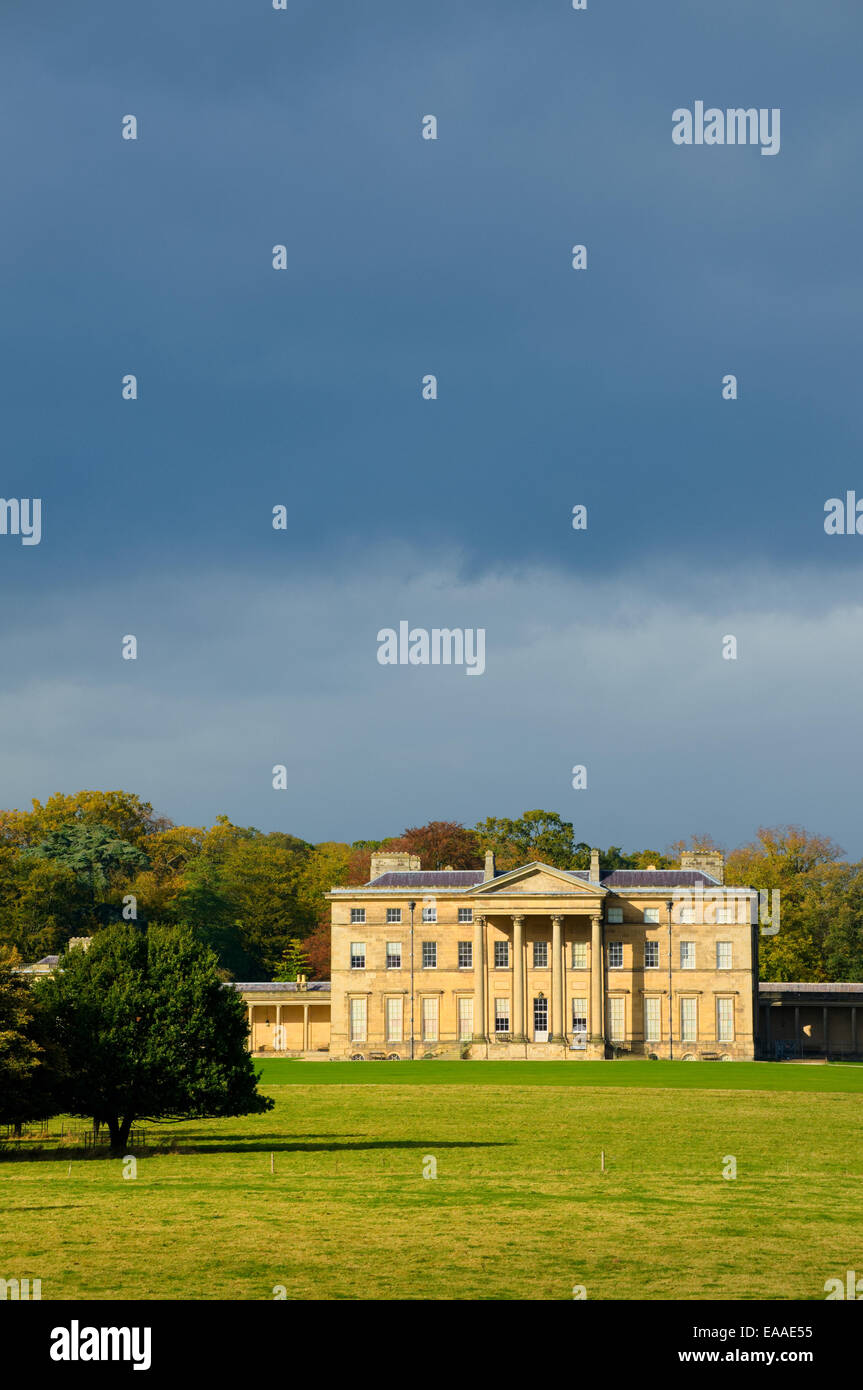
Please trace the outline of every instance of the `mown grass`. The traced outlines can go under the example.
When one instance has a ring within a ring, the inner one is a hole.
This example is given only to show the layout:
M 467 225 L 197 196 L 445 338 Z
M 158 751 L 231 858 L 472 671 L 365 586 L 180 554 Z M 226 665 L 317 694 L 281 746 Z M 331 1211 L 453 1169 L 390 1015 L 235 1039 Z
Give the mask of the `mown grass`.
M 300 1083 L 308 1085 L 379 1084 L 412 1085 L 529 1085 L 719 1089 L 736 1089 L 863 1092 L 863 1067 L 837 1063 L 831 1065 L 749 1062 L 700 1062 L 694 1063 L 642 1060 L 545 1062 L 449 1061 L 381 1062 L 304 1062 L 297 1059 L 268 1058 L 257 1061 L 263 1085 Z
M 292 1299 L 389 1298 L 570 1299 L 577 1283 L 594 1299 L 823 1299 L 825 1279 L 863 1268 L 861 1070 L 850 1068 L 647 1063 L 597 1064 L 603 1085 L 589 1064 L 303 1063 L 265 1062 L 263 1084 L 277 1105 L 265 1116 L 168 1126 L 180 1138 L 177 1152 L 139 1156 L 136 1179 L 124 1179 L 121 1160 L 41 1157 L 0 1161 L 0 1277 L 42 1278 L 42 1298 L 271 1299 L 277 1285 Z M 737 1159 L 737 1179 L 724 1179 L 728 1155 Z M 425 1179 L 429 1157 L 437 1162 L 437 1178 Z

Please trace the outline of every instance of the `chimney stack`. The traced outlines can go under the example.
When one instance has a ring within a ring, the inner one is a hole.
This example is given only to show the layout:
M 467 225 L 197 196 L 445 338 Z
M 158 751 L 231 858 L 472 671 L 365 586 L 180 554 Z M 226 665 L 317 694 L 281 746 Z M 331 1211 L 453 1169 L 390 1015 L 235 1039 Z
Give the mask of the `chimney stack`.
M 722 852 L 706 850 L 702 851 L 684 851 L 680 857 L 680 867 L 683 869 L 700 870 L 717 879 L 719 883 L 724 885 L 725 869 L 725 859 Z
M 372 854 L 370 861 L 370 881 L 388 873 L 417 871 L 421 869 L 420 857 L 406 852 L 401 852 L 381 850 Z
M 598 849 L 591 849 L 590 854 L 590 881 L 595 882 L 599 882 L 600 878 L 600 853 Z
M 485 854 L 484 881 L 488 881 L 494 879 L 496 873 L 495 860 L 495 854 L 493 850 L 488 850 Z

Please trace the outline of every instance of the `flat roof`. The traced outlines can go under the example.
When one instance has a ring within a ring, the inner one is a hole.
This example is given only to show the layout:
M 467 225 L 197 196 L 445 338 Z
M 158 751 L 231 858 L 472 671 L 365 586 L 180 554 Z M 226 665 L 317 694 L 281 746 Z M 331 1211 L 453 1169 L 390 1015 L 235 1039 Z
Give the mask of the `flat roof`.
M 228 984 L 238 990 L 253 991 L 283 991 L 296 992 L 303 994 L 314 992 L 328 992 L 331 988 L 331 981 L 314 981 L 308 982 L 301 988 L 294 982 L 277 981 L 259 982 L 241 982 L 229 981 Z
M 759 992 L 792 992 L 804 994 L 828 993 L 863 994 L 863 982 L 759 982 Z

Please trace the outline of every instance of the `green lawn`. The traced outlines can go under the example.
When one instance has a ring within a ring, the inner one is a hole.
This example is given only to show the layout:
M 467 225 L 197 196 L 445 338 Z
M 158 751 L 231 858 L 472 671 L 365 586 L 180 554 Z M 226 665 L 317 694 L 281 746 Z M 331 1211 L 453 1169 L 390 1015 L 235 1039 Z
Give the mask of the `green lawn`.
M 122 1161 L 68 1154 L 0 1160 L 0 1277 L 42 1278 L 42 1299 L 101 1298 L 269 1299 L 280 1284 L 291 1298 L 571 1298 L 574 1284 L 594 1299 L 824 1299 L 824 1280 L 863 1268 L 862 1069 L 737 1063 L 314 1063 L 264 1062 L 262 1086 L 276 1099 L 276 1110 L 258 1117 L 164 1127 L 178 1136 L 178 1151 L 140 1156 L 137 1179 L 124 1181 Z M 721 1176 L 728 1155 L 738 1161 L 735 1181 Z M 437 1179 L 423 1179 L 429 1155 L 437 1162 Z
M 399 1062 L 308 1062 L 276 1058 L 257 1061 L 264 1087 L 293 1083 L 335 1085 L 353 1084 L 525 1086 L 545 1085 L 560 1086 L 679 1088 L 737 1090 L 845 1091 L 863 1094 L 863 1065 L 836 1063 L 826 1065 L 751 1062 L 719 1063 L 652 1062 L 647 1060 L 561 1062 L 431 1061 Z

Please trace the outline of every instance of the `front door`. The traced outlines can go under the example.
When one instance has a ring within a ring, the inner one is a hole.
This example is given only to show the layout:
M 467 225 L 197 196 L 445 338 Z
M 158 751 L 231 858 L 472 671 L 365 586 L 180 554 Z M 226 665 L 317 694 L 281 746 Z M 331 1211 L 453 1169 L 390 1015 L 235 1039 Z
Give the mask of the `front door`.
M 548 999 L 544 997 L 538 997 L 533 1000 L 534 1026 L 534 1041 L 544 1043 L 548 1041 Z

